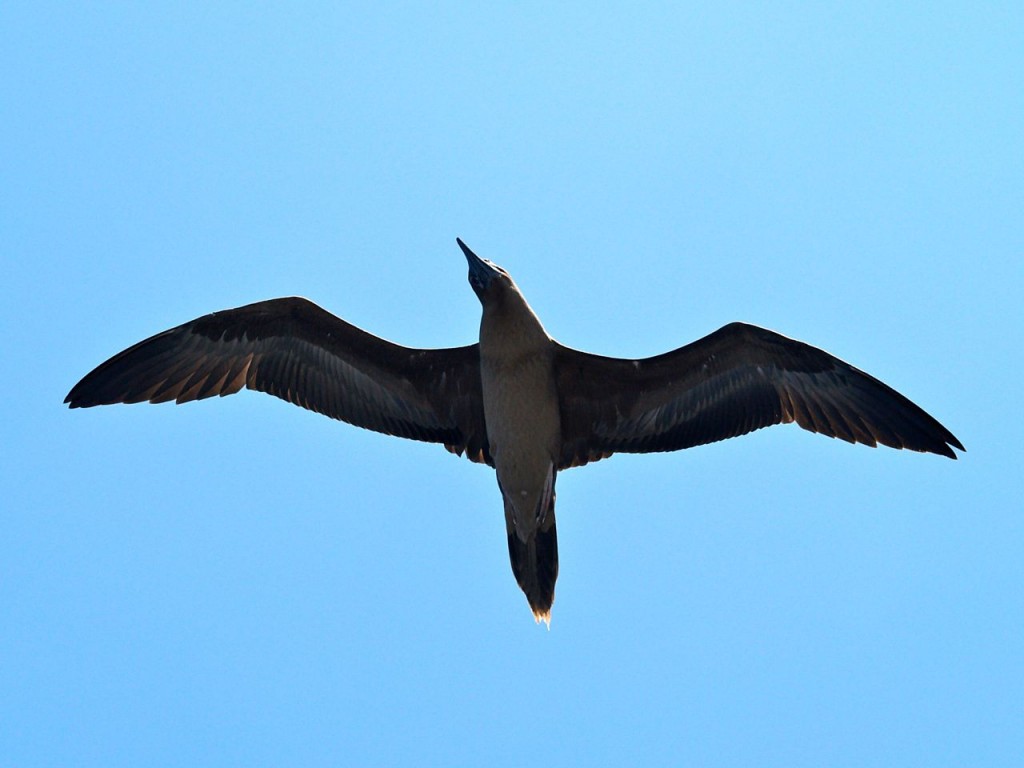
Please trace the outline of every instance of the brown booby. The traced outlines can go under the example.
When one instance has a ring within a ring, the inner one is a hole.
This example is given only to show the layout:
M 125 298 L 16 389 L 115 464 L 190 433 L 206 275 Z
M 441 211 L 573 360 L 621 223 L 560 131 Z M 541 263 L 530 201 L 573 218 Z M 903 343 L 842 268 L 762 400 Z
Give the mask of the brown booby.
M 822 350 L 753 325 L 734 322 L 693 343 L 655 357 L 634 360 L 604 357 L 567 348 L 552 340 L 505 269 L 479 257 L 457 239 L 469 263 L 469 282 L 483 305 L 478 344 L 446 349 L 411 349 L 383 340 L 346 322 L 302 297 L 280 298 L 209 314 L 144 340 L 104 362 L 75 385 L 64 401 L 72 408 L 118 403 L 190 401 L 252 388 L 353 425 L 396 436 L 442 444 L 450 451 L 495 468 L 503 501 L 511 566 L 537 620 L 549 621 L 558 566 L 554 504 L 556 472 L 623 452 L 638 453 L 678 450 L 738 436 L 774 424 L 793 422 L 807 430 L 854 443 L 939 454 L 954 459 L 962 443 L 928 413 L 882 382 Z

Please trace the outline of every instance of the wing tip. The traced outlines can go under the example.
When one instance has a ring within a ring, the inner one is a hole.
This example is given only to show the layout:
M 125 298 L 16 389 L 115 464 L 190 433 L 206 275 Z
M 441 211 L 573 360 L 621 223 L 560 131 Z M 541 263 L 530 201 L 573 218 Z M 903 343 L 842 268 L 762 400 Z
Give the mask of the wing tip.
M 935 454 L 944 456 L 953 460 L 958 460 L 957 450 L 966 454 L 966 449 L 960 441 L 951 433 L 947 430 L 943 428 L 944 433 L 937 436 L 932 444 L 920 447 L 911 447 L 911 449 Z
M 898 450 L 905 450 L 942 456 L 954 460 L 958 460 L 956 449 L 966 454 L 966 449 L 954 436 L 950 435 L 925 445 L 920 443 L 914 444 L 905 441 L 894 445 L 886 441 L 879 440 L 878 444 Z
M 66 396 L 63 401 L 63 404 L 67 405 L 69 409 L 73 409 L 89 407 L 96 404 L 89 398 L 83 397 L 76 385 Z
M 942 451 L 941 454 L 953 460 L 958 460 L 959 458 L 954 449 L 958 450 L 963 453 L 967 453 L 967 449 L 957 440 L 951 437 L 944 445 L 945 451 Z

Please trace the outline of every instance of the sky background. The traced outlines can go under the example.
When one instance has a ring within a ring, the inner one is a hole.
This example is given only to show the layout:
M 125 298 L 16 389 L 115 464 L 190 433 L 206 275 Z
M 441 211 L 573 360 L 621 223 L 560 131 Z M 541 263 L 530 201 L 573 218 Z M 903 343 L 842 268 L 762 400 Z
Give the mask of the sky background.
M 0 6 L 0 318 L 4 337 L 0 457 L 0 766 L 416 765 L 1019 766 L 1024 752 L 1024 529 L 1019 378 L 1024 325 L 1024 5 L 1009 3 L 652 3 L 594 9 L 593 3 L 297 5 L 7 2 Z M 183 406 L 123 406 L 68 412 L 61 399 L 95 365 L 137 340 L 211 311 L 284 295 L 304 295 L 359 326 L 408 346 L 455 346 L 475 341 L 480 314 L 455 237 L 509 270 L 553 336 L 573 347 L 627 358 L 663 353 L 737 319 L 760 324 L 825 348 L 899 389 L 949 427 L 969 449 L 959 460 L 845 444 L 782 426 L 684 453 L 620 457 L 559 475 L 560 578 L 550 631 L 535 625 L 509 568 L 500 500 L 493 473 L 433 446 L 371 434 L 254 393 Z

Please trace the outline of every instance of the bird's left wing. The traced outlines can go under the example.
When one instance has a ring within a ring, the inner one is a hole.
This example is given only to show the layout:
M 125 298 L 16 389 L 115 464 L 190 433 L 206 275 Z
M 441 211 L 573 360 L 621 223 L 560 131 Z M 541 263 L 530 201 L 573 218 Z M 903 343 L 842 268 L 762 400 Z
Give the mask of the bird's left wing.
M 450 450 L 477 461 L 490 463 L 481 392 L 478 345 L 426 350 L 401 347 L 359 329 L 305 299 L 293 297 L 270 300 L 206 315 L 140 342 L 103 363 L 77 383 L 64 400 L 73 408 L 118 403 L 189 401 L 235 393 L 244 387 L 268 393 L 295 404 L 366 429 L 417 440 L 442 443 Z
M 562 420 L 561 468 L 576 466 L 620 452 L 638 453 L 676 450 L 738 436 L 769 425 L 796 421 L 804 429 L 851 442 L 929 452 L 956 458 L 953 448 L 964 450 L 960 442 L 929 414 L 887 385 L 822 350 L 762 328 L 735 322 L 693 343 L 657 357 L 638 360 L 607 358 L 557 346 L 555 361 Z

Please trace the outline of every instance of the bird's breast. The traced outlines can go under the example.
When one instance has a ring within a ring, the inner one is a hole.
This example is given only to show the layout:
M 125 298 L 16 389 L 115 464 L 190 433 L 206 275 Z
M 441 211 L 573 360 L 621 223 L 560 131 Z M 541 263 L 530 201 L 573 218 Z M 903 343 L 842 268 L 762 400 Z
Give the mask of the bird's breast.
M 560 433 L 560 422 L 557 393 L 551 357 L 545 354 L 533 354 L 510 359 L 496 359 L 483 355 L 481 359 L 481 382 L 489 445 L 497 466 L 516 464 L 525 464 L 537 469 L 554 459 L 558 452 Z

